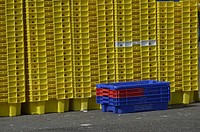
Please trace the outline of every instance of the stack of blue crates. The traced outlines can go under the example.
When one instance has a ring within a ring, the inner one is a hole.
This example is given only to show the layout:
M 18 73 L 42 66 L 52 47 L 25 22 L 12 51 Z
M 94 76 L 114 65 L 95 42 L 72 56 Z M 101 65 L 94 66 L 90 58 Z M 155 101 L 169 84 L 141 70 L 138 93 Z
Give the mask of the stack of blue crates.
M 163 82 L 151 80 L 147 80 L 145 81 L 127 82 L 123 82 L 104 84 L 98 84 L 96 85 L 96 89 L 98 92 L 102 89 L 106 89 L 103 91 L 110 90 L 115 90 L 119 91 L 129 89 L 143 89 L 143 95 L 142 95 L 135 97 L 128 97 L 122 98 L 124 97 L 117 98 L 113 98 L 107 95 L 102 94 L 102 96 L 97 96 L 97 104 L 101 104 L 103 113 L 104 112 L 112 112 L 116 114 L 128 113 L 137 112 L 147 111 L 160 110 L 164 110 L 168 108 L 168 103 L 170 100 L 170 83 L 168 82 Z

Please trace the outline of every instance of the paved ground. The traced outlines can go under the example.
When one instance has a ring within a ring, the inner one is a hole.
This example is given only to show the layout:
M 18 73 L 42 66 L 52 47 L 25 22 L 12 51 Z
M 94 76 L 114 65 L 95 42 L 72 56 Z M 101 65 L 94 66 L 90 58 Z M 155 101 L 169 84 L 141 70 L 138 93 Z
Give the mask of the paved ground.
M 81 132 L 79 131 L 88 132 L 95 132 L 93 131 L 100 132 L 200 132 L 200 103 L 196 103 L 188 106 L 173 106 L 169 109 L 164 111 L 158 111 L 138 113 L 127 114 L 119 115 L 111 113 L 103 113 L 99 110 L 90 111 L 86 112 L 75 112 L 57 113 L 41 115 L 27 115 L 15 117 L 0 117 L 0 132 Z

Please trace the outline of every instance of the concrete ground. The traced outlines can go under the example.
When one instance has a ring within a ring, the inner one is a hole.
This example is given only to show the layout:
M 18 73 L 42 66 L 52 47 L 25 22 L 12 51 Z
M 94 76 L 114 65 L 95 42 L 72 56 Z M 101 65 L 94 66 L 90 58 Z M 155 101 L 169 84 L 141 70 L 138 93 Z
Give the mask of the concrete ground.
M 0 132 L 82 132 L 141 132 L 200 132 L 200 103 L 197 103 L 186 106 L 172 106 L 168 110 L 137 113 L 124 114 L 120 115 L 111 113 L 103 113 L 99 110 L 95 110 L 86 112 L 75 112 L 57 113 L 41 115 L 26 115 L 15 117 L 0 117 Z

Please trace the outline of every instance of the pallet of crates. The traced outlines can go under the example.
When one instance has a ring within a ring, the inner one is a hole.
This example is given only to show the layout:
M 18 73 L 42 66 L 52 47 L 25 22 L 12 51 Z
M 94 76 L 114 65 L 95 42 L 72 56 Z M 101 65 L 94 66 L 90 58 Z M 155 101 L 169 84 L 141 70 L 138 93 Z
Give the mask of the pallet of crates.
M 91 81 L 91 73 L 90 56 L 90 52 L 89 31 L 89 10 L 88 12 L 89 5 L 89 1 L 87 0 L 75 0 L 71 1 L 71 7 L 72 27 L 72 35 L 73 55 L 73 72 L 74 92 L 74 98 L 72 101 L 71 106 L 70 106 L 72 110 L 79 110 L 83 111 L 84 110 L 88 110 L 88 99 L 91 98 L 92 94 Z
M 142 74 L 141 79 L 144 80 L 157 80 L 157 44 L 156 39 L 157 41 L 156 30 L 156 15 L 157 11 L 156 4 L 156 0 L 146 1 L 140 0 L 140 35 L 141 53 L 141 68 L 142 66 L 141 72 Z
M 55 101 L 57 106 L 58 104 L 58 112 L 70 111 L 69 110 L 69 99 L 72 99 L 74 94 L 73 89 L 73 80 L 72 61 L 72 57 L 73 53 L 71 34 L 71 16 L 70 18 L 71 12 L 71 7 L 70 5 L 71 1 L 69 0 L 62 1 L 58 0 L 54 0 L 56 1 L 53 1 L 53 10 L 54 34 L 55 54 L 55 58 L 56 71 L 55 69 L 56 77 L 56 99 Z
M 104 84 L 98 84 L 97 87 L 97 104 L 101 104 L 103 113 L 104 112 L 112 112 L 116 114 L 130 113 L 133 112 L 151 111 L 154 110 L 166 110 L 168 107 L 168 103 L 170 99 L 170 83 L 168 82 L 160 82 L 152 80 L 148 80 L 146 81 L 125 82 L 112 83 Z
M 27 91 L 26 100 L 26 104 L 24 104 L 23 109 L 24 113 L 35 114 L 44 114 L 45 112 L 45 102 L 48 101 L 48 89 L 47 74 L 46 43 L 45 21 L 45 19 L 44 1 L 31 1 L 27 0 L 26 3 L 26 15 L 27 35 L 27 44 L 28 64 L 28 68 L 27 66 L 28 72 L 28 76 L 27 81 L 28 79 L 28 85 L 26 89 Z
M 96 94 L 95 96 L 96 90 L 96 84 L 100 83 L 99 82 L 99 75 L 98 68 L 99 70 L 98 63 L 98 51 L 97 34 L 97 1 L 95 0 L 89 0 L 88 2 L 89 9 L 88 7 L 89 15 L 89 32 L 90 50 L 90 56 L 91 74 L 91 80 L 92 96 L 93 97 L 89 98 L 89 108 L 87 109 L 99 109 L 100 107 L 100 105 L 97 105 L 96 102 Z
M 114 9 L 115 15 L 114 13 L 115 23 L 115 38 L 116 64 L 116 80 L 117 82 L 121 82 L 132 81 L 133 79 L 134 72 L 133 71 L 133 55 L 132 36 L 132 27 L 133 23 L 132 18 L 132 0 L 115 0 L 114 3 Z
M 0 112 L 0 116 L 13 116 L 20 115 L 21 113 L 21 103 L 25 103 L 25 74 L 24 53 L 24 33 L 23 12 L 23 1 L 19 0 L 16 2 L 13 0 L 9 1 L 1 1 L 0 5 L 1 18 L 0 17 L 1 29 L 1 50 L 0 54 L 1 60 L 1 84 L 0 105 L 1 109 Z
M 174 37 L 174 2 L 157 2 L 157 31 L 158 49 L 158 80 L 163 81 L 169 81 L 170 83 L 170 92 L 175 92 L 175 56 Z
M 115 42 L 114 37 L 115 39 L 114 32 L 114 4 L 112 0 L 97 0 L 97 28 L 98 36 L 97 34 L 98 42 L 98 46 L 99 44 L 98 51 L 98 57 L 99 75 L 99 82 L 102 83 L 114 82 L 116 81 L 115 74 Z

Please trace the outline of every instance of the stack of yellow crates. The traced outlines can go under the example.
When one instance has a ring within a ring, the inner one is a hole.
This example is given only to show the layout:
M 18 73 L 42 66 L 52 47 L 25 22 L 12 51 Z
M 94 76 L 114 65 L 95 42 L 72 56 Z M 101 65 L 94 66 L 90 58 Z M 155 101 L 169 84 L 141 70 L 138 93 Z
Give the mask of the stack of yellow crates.
M 0 82 L 1 80 L 0 87 L 0 99 L 1 105 L 8 105 L 7 102 L 8 104 L 8 81 L 7 64 L 7 54 L 8 50 L 7 52 L 8 44 L 6 42 L 6 22 L 5 13 L 6 15 L 5 8 L 5 1 L 1 1 L 0 4 L 0 15 L 1 13 L 0 22 L 0 37 L 1 35 L 0 42 L 0 59 L 1 57 L 0 66 Z M 3 111 L 1 109 L 0 113 L 1 115 Z M 2 106 L 4 107 L 6 106 Z
M 48 88 L 48 98 L 51 99 L 55 99 L 56 97 L 56 80 L 55 63 L 55 57 L 54 40 L 54 36 L 53 13 L 53 4 L 52 0 L 45 0 L 44 3 L 45 19 L 45 23 L 46 41 L 46 48 L 47 66 L 47 70 Z
M 48 99 L 48 92 L 47 71 L 47 66 L 46 41 L 45 20 L 45 16 L 44 1 L 32 1 L 26 0 L 26 24 L 27 32 L 28 62 L 28 75 L 29 75 L 27 79 L 28 81 L 28 85 L 26 89 L 27 91 L 27 96 L 26 94 L 27 99 L 27 103 L 26 110 L 24 110 L 28 113 L 35 114 L 40 114 L 45 113 L 45 103 Z
M 91 49 L 90 52 L 90 56 L 91 72 L 91 81 L 92 95 L 94 94 L 95 96 L 96 84 L 100 83 L 99 82 L 99 80 L 98 75 L 99 77 L 98 68 L 98 51 L 97 34 L 97 11 L 96 0 L 89 0 L 89 9 L 88 7 L 89 15 L 89 33 L 90 49 Z
M 175 92 L 175 55 L 174 32 L 174 8 L 175 2 L 158 2 L 157 7 L 157 32 L 158 56 L 158 80 L 165 81 L 170 81 L 171 92 Z
M 61 1 L 59 0 L 54 0 L 53 3 L 53 13 L 54 33 L 55 54 L 55 65 L 56 71 L 55 69 L 56 77 L 56 98 L 58 101 L 57 106 L 58 104 L 58 112 L 62 112 L 70 110 L 69 109 L 69 99 L 73 99 L 73 77 L 72 72 L 73 74 L 72 67 L 72 51 L 71 30 L 71 23 L 70 12 L 71 14 L 70 0 Z
M 167 81 L 171 82 L 171 104 L 175 104 L 182 103 L 186 104 L 191 103 L 196 100 L 194 96 L 198 93 L 198 4 L 197 0 L 181 0 L 180 2 L 166 1 L 158 2 L 155 0 L 44 0 L 0 0 L 0 59 L 0 108 L 0 116 L 11 116 L 20 115 L 21 109 L 21 103 L 27 102 L 22 105 L 24 112 L 32 114 L 42 114 L 52 112 L 62 112 L 72 110 L 78 110 L 99 109 L 99 105 L 95 104 L 95 84 L 100 83 L 105 83 L 138 80 L 154 80 Z
M 98 35 L 97 36 L 99 48 L 98 49 L 98 58 L 99 64 L 98 62 L 99 70 L 99 83 L 103 83 L 114 82 L 116 81 L 115 74 L 115 53 L 114 26 L 114 4 L 112 0 L 97 0 L 97 31 Z
M 71 8 L 72 14 L 71 12 L 72 24 L 72 35 L 73 55 L 73 72 L 74 92 L 74 97 L 73 108 L 71 109 L 77 110 L 81 109 L 82 110 L 86 110 L 88 106 L 88 98 L 91 98 L 92 94 L 91 89 L 92 91 L 91 84 L 91 75 L 90 54 L 90 50 L 89 27 L 89 10 L 88 12 L 89 6 L 89 0 L 72 0 L 71 4 Z
M 182 60 L 183 64 L 182 68 L 182 76 L 183 80 L 182 91 L 184 92 L 186 100 L 183 100 L 183 103 L 186 103 L 193 102 L 194 98 L 194 92 L 198 91 L 198 29 L 198 4 L 197 0 L 191 0 L 189 1 L 183 1 L 182 10 L 182 18 L 183 32 L 182 37 L 183 35 L 182 44 L 183 42 L 182 48 L 183 56 Z
M 140 17 L 140 0 L 132 0 L 132 36 L 133 56 L 132 55 L 133 59 L 133 80 L 136 81 L 141 80 L 141 55 L 140 50 L 141 52 L 140 45 L 140 22 L 141 24 Z
M 132 18 L 132 0 L 115 0 L 114 4 L 115 24 L 115 38 L 116 56 L 116 81 L 118 82 L 122 81 L 123 82 L 128 81 L 132 81 L 134 77 L 133 58 L 133 52 L 132 39 L 133 41 L 132 35 L 133 37 L 132 30 L 133 29 L 132 27 L 133 23 Z
M 158 45 L 159 75 L 158 80 L 169 81 L 171 82 L 171 104 L 176 104 L 181 103 L 185 104 L 192 103 L 194 99 L 194 94 L 196 94 L 198 90 L 198 30 L 197 32 L 198 26 L 198 13 L 197 15 L 198 5 L 196 0 L 187 1 L 189 0 L 186 0 L 178 2 L 158 2 L 158 18 L 157 16 L 158 24 Z
M 0 42 L 1 46 L 0 52 L 1 62 L 1 68 L 0 75 L 1 73 L 0 100 L 1 104 L 0 102 L 1 107 L 0 112 L 0 116 L 13 116 L 20 115 L 21 113 L 21 103 L 25 102 L 25 68 L 24 59 L 25 61 L 24 52 L 24 33 L 23 12 L 23 1 L 21 0 L 16 1 L 14 0 L 8 0 L 10 1 L 4 0 L 6 1 L 1 1 L 0 6 L 1 20 L 1 38 Z
M 157 7 L 156 7 L 157 5 L 156 0 L 140 0 L 140 36 L 141 54 L 141 65 L 142 69 L 141 72 L 142 74 L 141 79 L 144 80 L 149 80 L 147 79 L 153 80 L 157 80 L 157 44 L 156 42 L 157 38 L 156 34 L 156 28 L 157 24 L 156 21 L 157 11 L 156 13 Z

